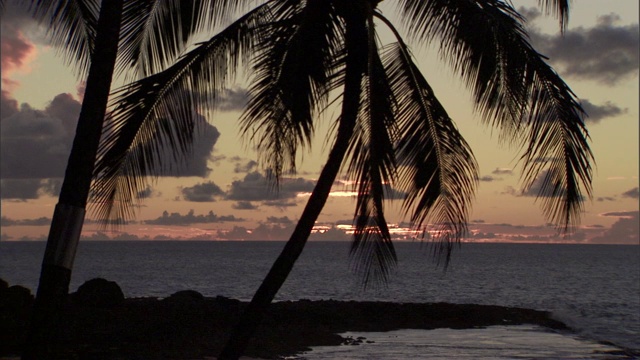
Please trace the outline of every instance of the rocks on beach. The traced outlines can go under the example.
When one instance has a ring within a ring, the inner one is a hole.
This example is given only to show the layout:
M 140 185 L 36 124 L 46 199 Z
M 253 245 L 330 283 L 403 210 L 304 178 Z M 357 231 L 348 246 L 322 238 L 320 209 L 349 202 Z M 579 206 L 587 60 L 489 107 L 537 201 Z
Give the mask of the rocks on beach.
M 111 281 L 101 278 L 96 278 L 87 281 L 78 288 L 77 292 L 70 294 L 70 298 L 73 304 L 77 306 L 104 307 L 106 308 L 118 306 L 126 299 L 120 287 L 116 282 Z
M 142 359 L 200 358 L 217 355 L 246 303 L 223 297 L 206 297 L 193 290 L 179 291 L 164 299 L 150 298 L 125 298 L 117 283 L 101 279 L 93 279 L 84 284 L 70 297 L 57 332 L 56 351 L 61 358 Z M 277 302 L 273 304 L 245 354 L 252 357 L 271 358 L 299 353 L 313 346 L 361 343 L 367 339 L 346 339 L 336 334 L 351 331 L 385 331 L 407 328 L 421 329 L 448 328 L 467 328 L 528 323 L 559 329 L 567 328 L 563 324 L 550 318 L 548 313 L 527 309 L 495 306 L 436 303 L 401 303 L 322 300 L 318 301 L 301 300 Z M 0 357 L 19 354 L 26 329 L 33 297 L 28 289 L 0 282 Z

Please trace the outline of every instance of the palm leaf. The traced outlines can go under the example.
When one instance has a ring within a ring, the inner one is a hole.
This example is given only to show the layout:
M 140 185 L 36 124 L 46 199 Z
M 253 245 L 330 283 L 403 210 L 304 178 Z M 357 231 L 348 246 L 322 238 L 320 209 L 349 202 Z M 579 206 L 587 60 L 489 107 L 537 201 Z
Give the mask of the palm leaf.
M 383 59 L 393 92 L 399 107 L 396 115 L 400 132 L 400 139 L 397 145 L 400 184 L 399 188 L 407 193 L 404 206 L 416 228 L 421 228 L 427 220 L 435 224 L 434 237 L 437 245 L 434 249 L 434 255 L 444 255 L 445 263 L 449 260 L 452 248 L 467 232 L 466 226 L 477 181 L 477 165 L 469 146 L 458 131 L 426 80 L 413 62 L 408 49 L 395 29 L 387 20 L 379 16 L 394 33 L 398 42 L 388 46 Z
M 357 193 L 354 237 L 350 252 L 354 268 L 361 276 L 365 287 L 372 283 L 386 283 L 389 274 L 398 261 L 384 214 L 383 202 L 386 185 L 394 181 L 396 173 L 394 146 L 397 135 L 394 116 L 395 107 L 394 96 L 378 53 L 372 18 L 367 23 L 369 35 L 368 44 L 368 63 L 358 120 L 349 150 L 351 160 L 348 170 L 349 177 L 354 181 Z
M 546 72 L 540 71 L 532 98 L 530 109 L 529 145 L 523 156 L 524 182 L 529 188 L 542 176 L 542 185 L 537 193 L 547 217 L 563 231 L 573 231 L 582 213 L 585 195 L 592 197 L 591 187 L 593 154 L 589 148 L 587 130 L 582 120 L 582 110 L 567 87 L 551 69 Z
M 282 6 L 273 11 L 277 16 L 264 33 L 267 34 L 254 50 L 257 54 L 254 66 L 254 73 L 248 106 L 241 119 L 242 132 L 254 142 L 262 164 L 270 169 L 276 183 L 284 171 L 294 172 L 296 156 L 299 146 L 309 146 L 314 128 L 313 121 L 318 108 L 323 108 L 326 103 L 329 91 L 334 87 L 331 82 L 340 29 L 336 27 L 336 15 L 330 1 L 312 0 L 305 4 L 295 1 L 283 1 Z
M 190 151 L 198 115 L 214 108 L 218 91 L 224 88 L 227 80 L 234 75 L 234 70 L 248 55 L 256 39 L 261 34 L 258 30 L 264 20 L 269 18 L 271 11 L 268 6 L 261 6 L 238 20 L 223 31 L 184 56 L 174 65 L 161 72 L 135 82 L 116 91 L 112 100 L 115 106 L 104 128 L 94 175 L 94 184 L 92 188 L 92 209 L 100 220 L 116 224 L 133 217 L 133 205 L 137 203 L 136 194 L 146 188 L 145 177 L 157 176 L 170 169 L 171 162 L 160 156 L 170 150 L 174 159 L 184 159 Z
M 538 4 L 548 13 L 550 13 L 558 18 L 561 31 L 565 30 L 569 20 L 569 8 L 570 0 L 538 0 Z
M 36 21 L 45 26 L 47 35 L 52 45 L 61 53 L 66 64 L 72 66 L 77 71 L 80 78 L 84 78 L 88 71 L 96 35 L 97 22 L 100 4 L 98 0 L 35 0 L 29 6 L 29 11 Z
M 207 26 L 211 27 L 215 24 L 221 22 L 236 11 L 245 0 L 226 0 L 222 1 L 208 0 L 139 0 L 126 2 L 123 12 L 123 26 L 121 32 L 121 40 L 119 66 L 119 73 L 131 68 L 135 69 L 135 74 L 145 76 L 158 72 L 176 59 L 187 47 L 191 36 L 201 31 Z
M 426 2 L 402 2 L 405 13 L 415 16 L 410 26 L 423 39 L 434 39 L 439 37 L 442 56 L 448 59 L 454 68 L 473 90 L 476 108 L 485 119 L 502 130 L 503 139 L 530 143 L 525 147 L 523 180 L 525 188 L 531 187 L 536 178 L 544 173 L 552 177 L 555 190 L 550 193 L 548 189 L 541 189 L 539 196 L 544 198 L 542 209 L 546 217 L 560 228 L 567 230 L 579 220 L 584 194 L 591 195 L 591 161 L 593 157 L 588 144 L 588 134 L 582 118 L 583 111 L 571 90 L 532 47 L 529 43 L 522 23 L 524 19 L 508 4 L 501 1 L 460 1 L 438 0 Z M 557 159 L 553 162 L 539 163 L 536 159 Z

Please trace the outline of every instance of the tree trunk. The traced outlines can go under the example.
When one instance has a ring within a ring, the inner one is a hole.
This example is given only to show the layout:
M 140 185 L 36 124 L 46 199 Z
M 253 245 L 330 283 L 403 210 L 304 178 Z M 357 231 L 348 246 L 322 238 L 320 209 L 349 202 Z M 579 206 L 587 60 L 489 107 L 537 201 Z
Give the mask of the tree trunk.
M 94 169 L 95 158 L 101 135 L 117 55 L 123 0 L 102 1 L 98 23 L 97 33 L 87 80 L 85 93 L 73 143 L 58 203 L 55 208 L 43 260 L 38 288 L 33 309 L 30 327 L 23 353 L 24 360 L 49 358 L 56 326 L 67 298 L 72 268 L 85 214 L 85 210 Z
M 323 208 L 348 150 L 357 119 L 361 92 L 361 86 L 362 76 L 367 62 L 366 33 L 364 21 L 364 15 L 357 17 L 356 21 L 347 21 L 346 45 L 349 50 L 346 62 L 346 73 L 342 112 L 336 140 L 315 187 L 291 236 L 249 304 L 241 316 L 239 321 L 219 356 L 219 360 L 236 360 L 243 354 L 250 339 L 261 322 L 270 304 L 279 290 L 286 280 L 299 256 L 302 252 L 315 223 Z

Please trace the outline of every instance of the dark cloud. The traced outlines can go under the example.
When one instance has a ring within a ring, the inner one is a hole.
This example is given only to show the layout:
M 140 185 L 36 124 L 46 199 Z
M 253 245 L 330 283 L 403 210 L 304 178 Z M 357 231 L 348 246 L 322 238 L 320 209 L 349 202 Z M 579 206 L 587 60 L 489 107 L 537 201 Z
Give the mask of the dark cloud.
M 541 191 L 548 173 L 548 170 L 545 170 L 540 173 L 528 188 L 518 191 L 513 186 L 508 186 L 500 193 L 502 194 L 515 196 L 520 197 L 551 197 L 554 195 L 550 192 L 553 191 L 553 187 L 549 187 L 546 193 L 542 192 Z
M 144 190 L 140 191 L 136 194 L 136 198 L 141 199 L 145 199 L 153 197 L 159 196 L 162 194 L 161 193 L 156 191 L 149 185 L 148 184 Z
M 68 94 L 58 94 L 44 110 L 36 110 L 25 104 L 16 112 L 2 120 L 0 124 L 0 176 L 4 179 L 13 179 L 62 178 L 72 144 L 75 125 L 79 113 L 80 103 L 76 101 Z
M 619 214 L 626 214 L 613 224 L 602 236 L 596 237 L 591 239 L 591 242 L 596 243 L 634 244 L 635 245 L 639 244 L 640 236 L 640 216 L 638 211 L 632 212 L 622 212 Z M 605 215 L 606 216 L 617 216 L 615 215 Z
M 12 219 L 2 216 L 0 219 L 0 226 L 45 226 L 49 226 L 51 223 L 51 218 L 43 217 L 32 219 L 24 219 L 16 220 Z
M 586 122 L 591 123 L 599 123 L 602 119 L 610 117 L 614 117 L 621 114 L 627 113 L 628 109 L 623 109 L 610 102 L 606 102 L 602 105 L 596 105 L 592 103 L 585 99 L 586 100 L 582 100 L 582 106 L 588 116 L 585 119 Z
M 226 90 L 220 95 L 216 101 L 217 110 L 224 111 L 241 111 L 245 108 L 248 101 L 248 94 L 246 89 L 240 88 L 230 89 Z
M 23 201 L 36 199 L 44 195 L 53 196 L 57 196 L 59 193 L 60 185 L 61 183 L 59 179 L 2 179 L 0 182 L 0 198 L 7 200 L 14 200 Z
M 257 168 L 258 164 L 255 160 L 250 160 L 245 163 L 241 163 L 237 162 L 234 167 L 234 173 L 248 173 L 253 171 Z
M 493 172 L 492 170 L 492 174 L 497 175 L 513 175 L 513 170 L 508 168 L 496 168 Z
M 224 232 L 219 232 L 219 236 L 224 239 L 235 240 L 245 240 L 251 237 L 252 232 L 248 229 L 244 227 L 236 226 L 234 226 L 231 230 Z
M 288 225 L 293 224 L 293 220 L 290 219 L 286 216 L 280 217 L 272 216 L 268 216 L 266 220 L 267 223 L 276 224 L 284 224 Z
M 231 200 L 248 201 L 258 201 L 277 198 L 277 194 L 269 186 L 267 179 L 261 174 L 257 172 L 248 173 L 242 180 L 237 180 L 232 182 L 231 187 L 227 195 L 227 199 Z
M 0 93 L 0 120 L 11 116 L 15 114 L 19 111 L 18 108 L 18 102 L 10 95 L 8 91 L 2 89 Z
M 39 196 L 39 189 L 41 185 L 39 179 L 26 179 L 20 180 L 8 179 L 0 180 L 0 198 L 14 200 L 22 200 L 37 199 Z
M 103 232 L 98 231 L 90 235 L 83 235 L 80 240 L 87 241 L 106 241 L 108 240 L 125 241 L 148 240 L 152 240 L 148 235 L 140 236 L 135 234 L 131 234 L 126 232 L 120 232 L 113 234 L 107 234 Z
M 220 216 L 215 214 L 211 211 L 205 215 L 195 215 L 193 210 L 190 210 L 186 215 L 182 215 L 178 212 L 169 214 L 166 210 L 159 218 L 144 221 L 145 224 L 162 225 L 176 225 L 183 226 L 195 224 L 210 223 L 235 222 L 244 221 L 244 219 L 236 217 L 232 215 Z
M 243 111 L 247 105 L 249 97 L 247 89 L 243 88 L 235 88 L 231 89 L 227 89 L 217 94 L 217 96 L 213 102 L 207 101 L 206 95 L 202 94 L 196 96 L 203 106 L 206 106 L 210 104 L 215 105 L 215 110 L 218 111 L 228 112 L 235 111 Z
M 272 188 L 265 176 L 258 172 L 251 172 L 246 175 L 243 180 L 237 180 L 232 182 L 231 187 L 227 195 L 227 199 L 231 200 L 246 201 L 271 201 L 272 203 L 264 205 L 273 206 L 282 206 L 281 201 L 279 205 L 272 205 L 274 200 L 289 199 L 293 199 L 300 193 L 311 192 L 315 186 L 315 182 L 301 178 L 282 178 L 280 181 L 280 186 L 277 190 Z
M 236 240 L 288 240 L 293 229 L 293 224 L 282 225 L 280 224 L 260 224 L 255 228 L 250 230 L 246 228 L 237 226 L 229 231 L 222 231 L 218 232 L 218 236 L 223 239 Z
M 22 1 L 5 1 L 5 8 L 1 23 L 0 24 L 2 28 L 2 36 L 16 36 L 13 34 L 18 33 L 22 34 L 35 43 L 45 45 L 50 45 L 49 39 L 47 37 L 47 27 L 39 25 L 28 12 L 28 6 L 24 5 L 28 2 Z
M 550 197 L 553 195 L 550 193 L 545 193 L 541 192 L 546 178 L 549 170 L 544 170 L 546 171 L 541 172 L 538 176 L 533 182 L 530 187 L 526 189 L 521 192 L 520 196 L 537 197 Z
M 215 201 L 215 198 L 224 194 L 224 191 L 217 185 L 213 181 L 209 181 L 199 184 L 197 184 L 191 187 L 185 187 L 181 189 L 181 193 L 185 200 L 195 202 L 211 202 Z
M 164 155 L 170 165 L 167 172 L 166 170 L 161 176 L 184 177 L 207 177 L 212 170 L 207 166 L 215 145 L 219 139 L 220 133 L 216 127 L 208 123 L 203 116 L 197 114 L 196 121 L 196 126 L 197 130 L 194 135 L 192 152 L 188 154 L 186 158 L 176 161 L 168 148 Z
M 567 30 L 564 34 L 550 35 L 541 33 L 538 29 L 532 28 L 529 32 L 533 44 L 539 52 L 550 58 L 552 64 L 559 66 L 563 75 L 595 80 L 611 86 L 631 76 L 637 76 L 639 64 L 639 29 L 638 24 L 616 26 L 619 16 L 613 14 L 599 17 L 597 25 L 591 28 L 579 27 Z M 526 12 L 531 18 L 535 19 L 535 12 Z
M 232 205 L 232 208 L 239 210 L 254 210 L 258 208 L 258 206 L 256 206 L 252 203 L 249 201 L 239 201 Z
M 525 18 L 527 22 L 531 23 L 542 15 L 541 11 L 536 7 L 527 8 L 525 7 L 519 7 L 518 12 Z
M 498 178 L 488 175 L 484 175 L 486 176 L 479 177 L 478 180 L 484 182 L 491 182 L 499 180 L 501 180 L 502 179 Z
M 51 178 L 47 179 L 42 179 L 41 184 L 40 191 L 44 194 L 56 197 L 59 195 L 62 187 L 62 179 L 58 178 Z
M 282 199 L 283 200 L 272 200 L 264 201 L 262 204 L 265 206 L 275 207 L 280 209 L 284 209 L 288 207 L 294 207 L 298 205 L 295 201 Z
M 81 110 L 81 103 L 73 98 L 72 94 L 66 93 L 62 93 L 55 96 L 45 109 L 44 112 L 49 115 L 55 118 L 60 119 L 68 135 L 69 134 L 75 134 L 77 121 Z
M 601 202 L 608 201 L 615 201 L 617 200 L 613 197 L 599 197 L 598 196 L 597 201 Z
M 639 199 L 640 197 L 639 187 L 635 187 L 623 193 L 622 192 L 622 197 L 628 198 Z

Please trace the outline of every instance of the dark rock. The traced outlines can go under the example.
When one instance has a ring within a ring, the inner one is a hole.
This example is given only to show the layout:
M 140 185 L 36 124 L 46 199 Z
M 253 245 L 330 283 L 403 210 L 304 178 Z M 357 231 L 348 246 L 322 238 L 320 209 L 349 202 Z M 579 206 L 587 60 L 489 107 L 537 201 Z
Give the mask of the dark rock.
M 155 298 L 126 299 L 122 305 L 107 309 L 73 306 L 65 308 L 65 320 L 60 331 L 64 338 L 56 352 L 59 359 L 88 359 L 105 358 L 122 360 L 196 358 L 200 359 L 218 354 L 233 328 L 247 303 L 223 297 L 201 299 L 197 292 L 179 292 L 161 301 Z M 560 329 L 567 327 L 550 319 L 549 313 L 526 309 L 471 304 L 358 302 L 350 301 L 321 300 L 317 301 L 289 301 L 273 303 L 247 348 L 245 356 L 272 359 L 295 355 L 316 346 L 338 345 L 363 346 L 372 342 L 363 337 L 344 338 L 337 334 L 346 332 L 383 331 L 398 329 L 471 328 L 494 325 L 530 323 Z M 0 358 L 15 354 L 25 336 L 29 317 L 26 313 L 0 319 Z M 84 288 L 77 293 L 85 293 Z
M 72 302 L 78 306 L 82 306 L 106 308 L 118 306 L 124 302 L 124 295 L 119 285 L 115 282 L 106 280 L 102 278 L 96 278 L 88 281 L 81 285 L 76 292 L 71 295 Z
M 204 300 L 204 296 L 200 293 L 196 291 L 192 290 L 183 290 L 175 293 L 169 296 L 169 297 L 163 300 L 166 302 L 177 302 L 181 303 L 188 302 L 198 302 Z
M 215 297 L 215 302 L 223 306 L 239 306 L 241 303 L 241 301 L 223 296 L 219 295 Z
M 5 288 L 0 287 L 0 309 L 12 310 L 13 311 L 21 309 L 30 307 L 33 302 L 34 298 L 30 290 L 22 286 L 18 285 L 13 285 L 13 286 Z

